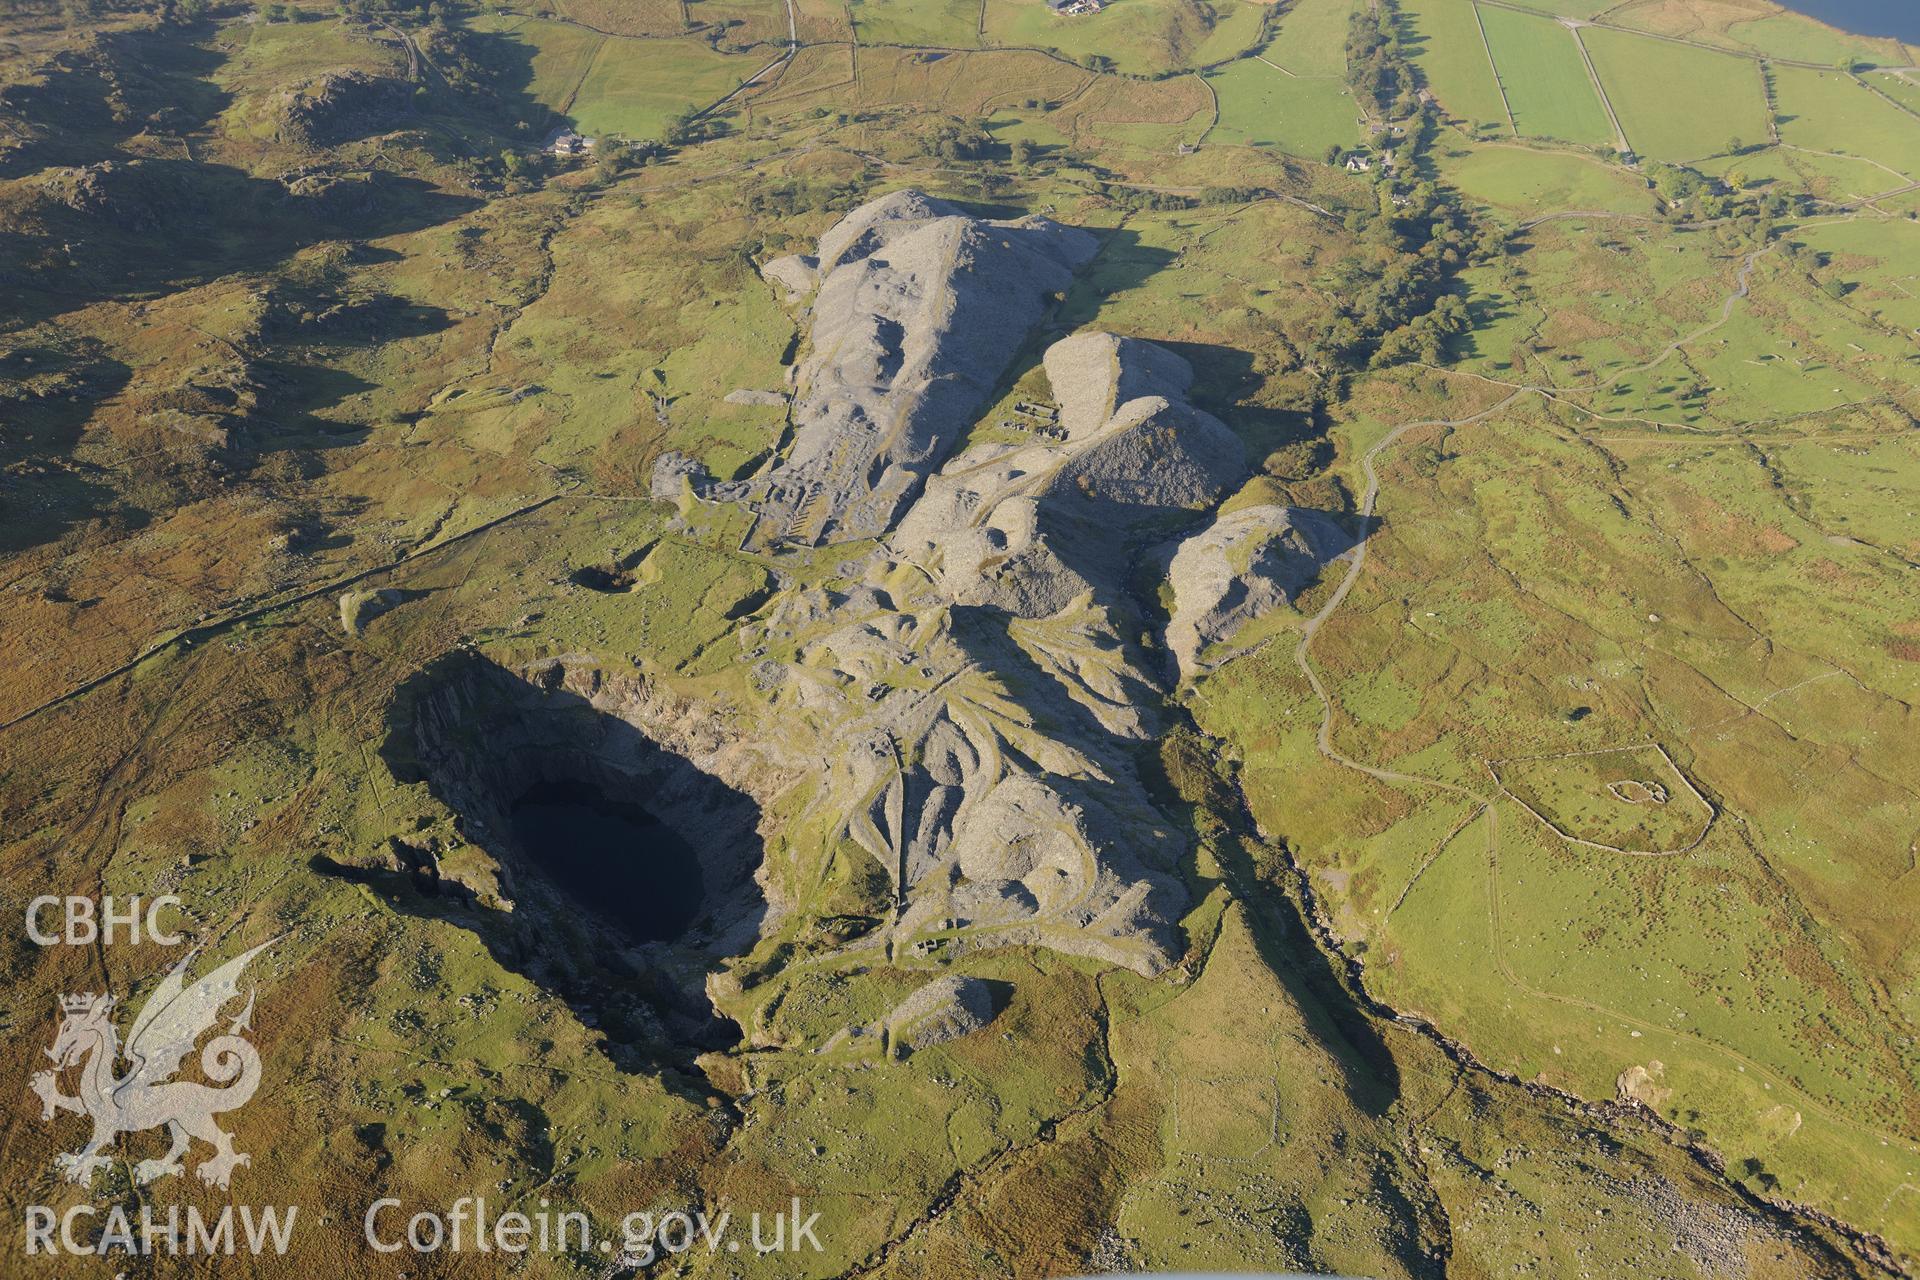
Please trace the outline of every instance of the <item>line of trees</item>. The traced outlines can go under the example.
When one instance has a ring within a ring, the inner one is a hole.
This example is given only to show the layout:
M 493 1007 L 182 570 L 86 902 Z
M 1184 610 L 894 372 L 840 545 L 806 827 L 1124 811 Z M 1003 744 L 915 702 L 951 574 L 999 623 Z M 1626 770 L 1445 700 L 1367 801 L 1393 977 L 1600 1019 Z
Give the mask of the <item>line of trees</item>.
M 1346 228 L 1359 239 L 1361 252 L 1347 255 L 1335 268 L 1329 291 L 1338 309 L 1321 333 L 1319 345 L 1328 360 L 1341 371 L 1416 361 L 1444 361 L 1448 343 L 1471 327 L 1469 313 L 1456 283 L 1464 266 L 1500 254 L 1503 241 L 1497 230 L 1475 219 L 1452 189 L 1422 174 L 1425 152 L 1438 128 L 1433 109 L 1418 92 L 1418 80 L 1401 38 L 1398 15 L 1388 0 L 1376 8 L 1362 8 L 1351 16 L 1347 37 L 1348 81 L 1357 102 L 1376 119 L 1371 175 L 1375 207 L 1355 210 L 1345 218 Z M 1328 165 L 1339 165 L 1349 149 L 1334 147 L 1325 156 Z

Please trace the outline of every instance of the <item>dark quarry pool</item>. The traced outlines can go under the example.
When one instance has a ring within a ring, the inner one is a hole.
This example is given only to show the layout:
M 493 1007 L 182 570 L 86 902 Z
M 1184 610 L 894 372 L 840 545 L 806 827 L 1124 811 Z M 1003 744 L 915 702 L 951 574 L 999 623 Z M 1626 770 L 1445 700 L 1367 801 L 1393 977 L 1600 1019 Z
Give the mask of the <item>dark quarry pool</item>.
M 583 909 L 637 943 L 675 940 L 684 933 L 702 908 L 703 888 L 700 861 L 692 846 L 639 805 L 611 798 L 589 782 L 565 780 L 536 782 L 514 802 L 508 814 L 515 838 L 528 857 L 554 885 Z

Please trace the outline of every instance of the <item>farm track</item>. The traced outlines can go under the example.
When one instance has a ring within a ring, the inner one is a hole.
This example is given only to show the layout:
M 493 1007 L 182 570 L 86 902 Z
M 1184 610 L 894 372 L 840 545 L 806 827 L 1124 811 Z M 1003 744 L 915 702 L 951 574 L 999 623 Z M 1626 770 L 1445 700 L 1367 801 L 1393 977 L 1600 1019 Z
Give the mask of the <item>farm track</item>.
M 789 28 L 787 44 L 785 51 L 719 100 L 697 113 L 697 117 L 704 117 L 720 109 L 737 96 L 755 86 L 771 72 L 778 69 L 783 77 L 785 69 L 797 55 L 801 47 L 797 37 L 797 19 L 793 0 L 784 0 Z

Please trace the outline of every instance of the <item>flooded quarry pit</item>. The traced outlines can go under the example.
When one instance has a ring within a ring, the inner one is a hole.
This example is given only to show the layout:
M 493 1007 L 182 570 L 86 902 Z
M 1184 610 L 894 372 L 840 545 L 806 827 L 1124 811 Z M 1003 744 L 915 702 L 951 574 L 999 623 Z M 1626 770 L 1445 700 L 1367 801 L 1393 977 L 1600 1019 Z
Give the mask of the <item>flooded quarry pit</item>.
M 588 912 L 635 943 L 673 941 L 694 921 L 704 900 L 700 858 L 693 846 L 640 805 L 613 799 L 592 784 L 575 780 L 540 780 L 515 799 L 508 814 L 515 843 L 561 891 Z
M 636 673 L 610 677 L 586 660 L 548 659 L 513 668 L 462 649 L 441 657 L 398 689 L 388 711 L 382 757 L 401 784 L 422 784 L 451 815 L 454 838 L 437 852 L 414 850 L 411 885 L 431 885 L 429 892 L 393 890 L 396 905 L 449 918 L 474 930 L 499 961 L 562 996 L 590 1024 L 605 1032 L 610 1055 L 623 1062 L 689 1061 L 699 1053 L 738 1041 L 739 1029 L 714 1011 L 705 982 L 722 960 L 751 950 L 767 910 L 756 876 L 763 858 L 758 801 L 715 774 L 732 746 L 723 729 L 700 709 L 660 696 Z M 441 863 L 471 867 L 478 849 L 484 871 L 453 881 Z M 379 875 L 366 869 L 334 868 L 364 879 Z

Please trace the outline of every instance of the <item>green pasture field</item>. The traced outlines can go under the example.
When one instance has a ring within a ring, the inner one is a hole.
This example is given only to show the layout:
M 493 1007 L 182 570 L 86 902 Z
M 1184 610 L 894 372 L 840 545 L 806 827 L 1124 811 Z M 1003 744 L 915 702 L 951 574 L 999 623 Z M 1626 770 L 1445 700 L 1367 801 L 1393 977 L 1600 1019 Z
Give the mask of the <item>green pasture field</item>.
M 701 107 L 718 100 L 764 64 L 754 55 L 721 55 L 696 41 L 611 41 L 602 50 L 576 94 L 570 115 L 589 134 L 612 133 L 635 138 L 659 137 L 668 119 L 690 107 Z
M 1888 187 L 1900 185 L 1894 174 L 1920 179 L 1920 119 L 1840 73 L 1782 67 L 1774 69 L 1782 141 L 1815 150 L 1860 157 L 1890 169 Z
M 1570 32 L 1556 21 L 1487 5 L 1479 10 L 1497 70 L 1520 133 L 1591 145 L 1611 142 L 1613 133 Z
M 1869 63 L 1883 61 L 1892 53 L 1888 42 L 1854 35 L 1791 12 L 1783 12 L 1772 16 L 1732 24 L 1725 29 L 1728 40 L 1768 56 L 1837 65 L 1843 58 Z
M 570 102 L 585 78 L 607 37 L 576 24 L 502 15 L 479 15 L 468 20 L 470 28 L 509 40 L 530 51 L 529 79 L 524 89 L 528 96 L 557 112 Z
M 1592 18 L 1614 6 L 1603 0 L 1514 0 L 1519 6 L 1557 17 Z
M 1683 162 L 1726 153 L 1733 139 L 1750 146 L 1768 140 L 1766 109 L 1758 66 L 1753 60 L 1600 28 L 1586 28 L 1581 34 L 1632 149 L 1638 154 L 1655 159 Z
M 1454 0 L 1409 0 L 1400 7 L 1409 33 L 1410 53 L 1442 107 L 1474 128 L 1506 134 L 1509 130 L 1507 114 L 1500 97 L 1500 90 L 1477 24 L 1473 5 Z
M 1259 40 L 1265 17 L 1271 6 L 1263 0 L 1222 0 L 1214 9 L 1214 18 L 1211 28 L 1191 55 L 1189 65 L 1199 67 L 1215 65 L 1241 56 L 1251 50 Z
M 1358 109 L 1342 79 L 1292 77 L 1257 58 L 1241 59 L 1207 75 L 1220 98 L 1221 120 L 1210 135 L 1210 140 L 1273 147 L 1304 157 L 1317 158 L 1330 146 L 1351 146 L 1359 141 Z
M 862 43 L 955 48 L 977 47 L 980 42 L 978 27 L 980 4 L 968 0 L 851 0 L 848 9 L 857 37 Z
M 1591 157 L 1529 149 L 1516 145 L 1448 147 L 1440 154 L 1440 167 L 1449 180 L 1469 196 L 1499 208 L 1504 216 L 1516 219 L 1583 210 L 1643 214 L 1652 213 L 1652 199 L 1642 179 L 1622 168 Z
M 675 40 L 605 36 L 570 23 L 543 19 L 473 18 L 475 29 L 491 31 L 532 49 L 529 96 L 570 120 L 587 135 L 614 134 L 632 138 L 658 138 L 669 119 L 690 107 L 703 107 L 717 100 L 766 63 L 754 54 L 728 55 L 714 51 L 703 41 L 691 38 Z
M 1041 110 L 1002 108 L 986 118 L 985 128 L 1001 143 L 1010 145 L 1017 140 L 1025 140 L 1043 152 L 1064 150 L 1069 144 L 1069 137 L 1053 124 L 1048 112 Z
M 1898 101 L 1914 112 L 1920 113 L 1920 81 L 1916 81 L 1912 73 L 1898 73 L 1883 71 L 1866 73 L 1863 77 L 1865 82 Z
M 1345 41 L 1354 0 L 1297 0 L 1280 19 L 1276 38 L 1261 51 L 1266 58 L 1298 76 L 1344 77 L 1346 69 Z

